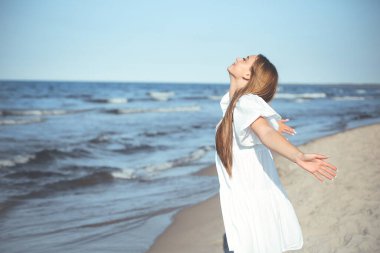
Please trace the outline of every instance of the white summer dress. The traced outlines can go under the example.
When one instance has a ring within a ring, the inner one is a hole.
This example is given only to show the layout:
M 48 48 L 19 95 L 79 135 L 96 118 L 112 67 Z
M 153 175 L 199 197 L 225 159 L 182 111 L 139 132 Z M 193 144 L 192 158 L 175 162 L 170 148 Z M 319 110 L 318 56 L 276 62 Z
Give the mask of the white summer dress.
M 260 115 L 267 119 L 271 126 L 277 130 L 279 126 L 277 122 L 281 117 L 269 104 L 259 96 L 254 94 L 242 95 L 236 104 L 233 115 L 233 159 L 232 178 L 230 179 L 216 152 L 215 157 L 216 165 L 220 187 L 220 201 L 223 219 L 229 250 L 235 253 L 278 253 L 290 250 L 302 249 L 303 245 L 303 237 L 301 227 L 295 211 L 281 182 L 270 150 L 260 140 L 249 127 Z M 229 91 L 221 98 L 220 105 L 224 115 L 229 104 Z

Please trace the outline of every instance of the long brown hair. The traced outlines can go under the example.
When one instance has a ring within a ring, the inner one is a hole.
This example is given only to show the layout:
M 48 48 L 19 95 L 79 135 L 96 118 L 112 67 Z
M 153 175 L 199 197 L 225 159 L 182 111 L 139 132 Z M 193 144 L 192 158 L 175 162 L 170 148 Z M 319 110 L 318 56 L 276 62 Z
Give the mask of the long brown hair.
M 246 86 L 235 91 L 222 120 L 217 129 L 215 137 L 216 151 L 230 178 L 232 177 L 232 165 L 233 155 L 232 150 L 233 132 L 233 112 L 236 104 L 240 97 L 246 94 L 255 94 L 261 97 L 264 101 L 269 102 L 273 99 L 277 89 L 278 75 L 276 68 L 264 55 L 258 54 L 253 64 L 250 69 L 251 73 L 251 76 Z

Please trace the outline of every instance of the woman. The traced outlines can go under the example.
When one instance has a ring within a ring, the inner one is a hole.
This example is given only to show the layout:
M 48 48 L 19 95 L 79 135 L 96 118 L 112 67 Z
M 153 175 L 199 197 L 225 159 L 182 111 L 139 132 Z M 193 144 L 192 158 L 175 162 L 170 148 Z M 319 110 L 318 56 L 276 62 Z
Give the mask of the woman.
M 303 240 L 302 231 L 296 214 L 285 190 L 279 178 L 270 149 L 290 160 L 308 172 L 321 182 L 326 178 L 330 180 L 335 179 L 337 168 L 325 161 L 326 155 L 310 153 L 306 154 L 290 143 L 281 135 L 281 131 L 291 133 L 292 129 L 283 124 L 280 115 L 268 104 L 274 96 L 277 88 L 278 76 L 276 68 L 265 56 L 259 54 L 237 59 L 228 69 L 230 79 L 230 89 L 222 98 L 220 103 L 223 113 L 223 117 L 216 127 L 216 149 L 215 158 L 220 186 L 220 200 L 223 218 L 229 250 L 235 253 L 275 253 L 299 249 L 303 247 Z

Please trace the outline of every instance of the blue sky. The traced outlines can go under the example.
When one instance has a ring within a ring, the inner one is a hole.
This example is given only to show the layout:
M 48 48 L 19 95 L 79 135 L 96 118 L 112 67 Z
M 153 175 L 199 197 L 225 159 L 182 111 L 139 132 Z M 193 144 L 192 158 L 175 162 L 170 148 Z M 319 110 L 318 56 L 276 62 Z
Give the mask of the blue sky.
M 122 1 L 108 0 L 0 0 L 0 79 L 130 81 L 167 82 L 225 83 L 229 81 L 227 67 L 239 56 L 262 53 L 277 67 L 280 83 L 380 83 L 380 35 L 378 27 L 380 23 L 380 1 L 321 0 L 317 1 L 222 1 L 193 0 L 189 1 L 145 0 Z

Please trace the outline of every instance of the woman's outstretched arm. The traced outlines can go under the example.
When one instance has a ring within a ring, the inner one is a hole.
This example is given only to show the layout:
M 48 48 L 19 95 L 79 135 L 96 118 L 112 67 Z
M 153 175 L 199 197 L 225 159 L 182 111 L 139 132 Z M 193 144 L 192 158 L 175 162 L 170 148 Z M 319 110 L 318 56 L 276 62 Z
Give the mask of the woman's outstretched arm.
M 331 180 L 336 176 L 336 171 L 337 169 L 334 165 L 330 164 L 323 160 L 329 157 L 319 154 L 305 154 L 299 149 L 288 141 L 288 140 L 272 127 L 269 124 L 265 118 L 259 117 L 250 126 L 252 130 L 260 139 L 263 144 L 269 148 L 274 151 L 300 166 L 302 168 L 314 175 L 317 179 L 323 182 L 323 178 L 320 176 L 323 176 Z

